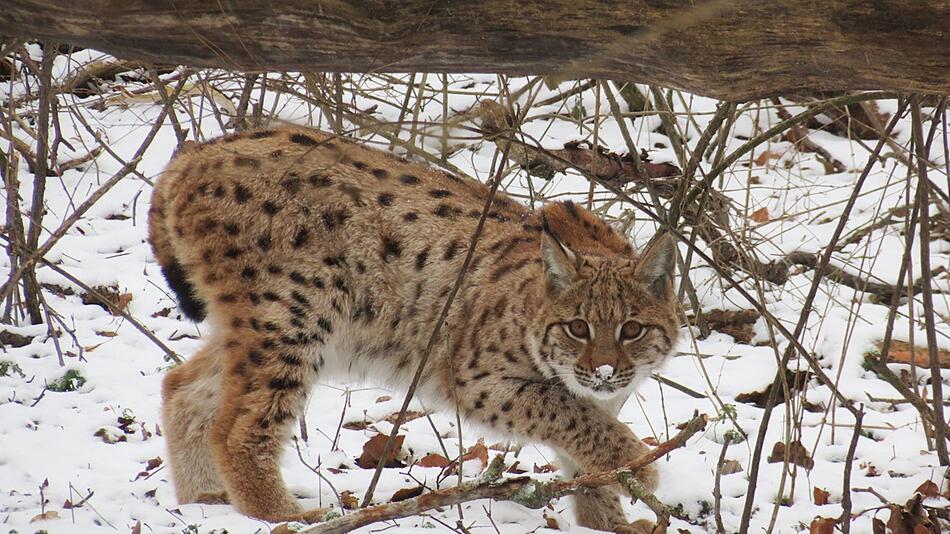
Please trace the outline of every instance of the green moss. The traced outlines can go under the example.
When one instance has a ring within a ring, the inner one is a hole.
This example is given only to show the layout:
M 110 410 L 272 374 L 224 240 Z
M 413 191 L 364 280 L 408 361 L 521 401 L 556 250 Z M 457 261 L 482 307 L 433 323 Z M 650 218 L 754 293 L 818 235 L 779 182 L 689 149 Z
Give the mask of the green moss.
M 47 384 L 47 389 L 56 392 L 64 392 L 75 391 L 83 386 L 86 382 L 86 378 L 82 376 L 78 370 L 70 369 L 65 372 L 63 376 Z
M 19 365 L 14 362 L 6 360 L 0 360 L 0 377 L 4 377 L 9 376 L 12 374 L 17 374 L 22 378 L 26 377 Z

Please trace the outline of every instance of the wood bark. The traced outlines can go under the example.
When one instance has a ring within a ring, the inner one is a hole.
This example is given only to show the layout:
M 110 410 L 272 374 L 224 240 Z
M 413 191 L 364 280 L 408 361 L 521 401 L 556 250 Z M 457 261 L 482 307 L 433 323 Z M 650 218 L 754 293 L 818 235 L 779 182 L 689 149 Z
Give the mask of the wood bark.
M 412 0 L 289 0 L 280 3 L 257 0 L 71 0 L 0 0 L 0 33 L 7 36 L 50 39 L 103 50 L 123 58 L 247 71 L 284 70 L 351 72 L 487 72 L 517 75 L 555 75 L 562 78 L 598 78 L 658 84 L 726 100 L 741 100 L 784 94 L 870 89 L 950 94 L 950 3 L 945 0 L 831 0 L 811 3 L 798 0 L 535 0 L 463 0 L 439 2 Z

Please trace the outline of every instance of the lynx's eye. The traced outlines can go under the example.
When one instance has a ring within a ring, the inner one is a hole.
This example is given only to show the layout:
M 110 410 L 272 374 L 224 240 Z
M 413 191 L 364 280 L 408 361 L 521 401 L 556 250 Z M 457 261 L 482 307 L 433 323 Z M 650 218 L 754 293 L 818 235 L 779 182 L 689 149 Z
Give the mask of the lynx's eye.
M 625 342 L 634 341 L 641 338 L 646 333 L 646 329 L 640 324 L 634 321 L 628 321 L 620 327 L 619 337 L 621 342 Z
M 590 340 L 590 329 L 588 323 L 581 319 L 575 319 L 567 323 L 566 329 L 567 333 L 572 337 L 578 340 Z

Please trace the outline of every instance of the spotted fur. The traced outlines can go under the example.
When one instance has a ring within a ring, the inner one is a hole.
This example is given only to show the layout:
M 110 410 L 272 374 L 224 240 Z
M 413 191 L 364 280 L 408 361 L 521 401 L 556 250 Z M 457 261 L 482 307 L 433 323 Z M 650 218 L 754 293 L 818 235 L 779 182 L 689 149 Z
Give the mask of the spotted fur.
M 320 511 L 304 512 L 282 484 L 277 459 L 316 379 L 340 374 L 401 385 L 408 383 L 469 249 L 471 237 L 488 195 L 487 187 L 333 136 L 299 127 L 237 134 L 186 149 L 171 162 L 155 188 L 149 220 L 151 245 L 185 311 L 211 322 L 209 337 L 203 350 L 167 374 L 163 386 L 163 414 L 173 478 L 180 502 L 228 500 L 246 514 L 269 520 L 317 520 Z M 454 388 L 463 417 L 520 440 L 546 443 L 560 452 L 569 471 L 591 472 L 614 468 L 642 454 L 647 448 L 615 415 L 636 384 L 668 356 L 677 335 L 672 289 L 674 248 L 669 238 L 659 237 L 638 256 L 623 237 L 586 209 L 570 203 L 551 204 L 534 213 L 500 193 L 492 206 L 466 278 L 444 327 L 449 342 L 437 344 L 418 391 L 438 404 L 449 405 Z M 595 528 L 621 530 L 627 526 L 614 491 L 600 490 L 577 498 L 579 523 Z M 656 471 L 647 468 L 638 475 L 648 488 L 657 485 Z M 620 331 L 638 334 L 636 339 L 619 339 Z

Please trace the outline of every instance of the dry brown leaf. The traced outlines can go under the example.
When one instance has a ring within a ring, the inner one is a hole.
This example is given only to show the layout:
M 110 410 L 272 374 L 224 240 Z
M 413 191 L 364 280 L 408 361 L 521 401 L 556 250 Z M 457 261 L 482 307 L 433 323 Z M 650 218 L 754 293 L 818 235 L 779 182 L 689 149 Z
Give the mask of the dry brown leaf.
M 641 441 L 646 444 L 653 447 L 660 445 L 658 441 L 655 437 L 651 436 L 647 436 L 641 439 Z
M 341 492 L 339 497 L 342 507 L 347 510 L 356 510 L 359 506 L 359 500 L 350 490 L 346 490 Z
M 46 520 L 52 520 L 57 519 L 60 517 L 58 512 L 54 510 L 50 510 L 43 513 L 38 514 L 31 519 L 30 523 Z
M 365 469 L 375 469 L 382 459 L 385 447 L 389 436 L 385 434 L 377 434 L 371 438 L 364 444 L 362 454 L 356 461 L 358 466 Z M 395 445 L 394 449 L 388 458 L 386 458 L 384 463 L 385 467 L 403 467 L 402 463 L 395 461 L 396 454 L 402 447 L 405 437 L 404 435 L 398 435 L 395 439 Z
M 825 505 L 829 503 L 829 499 L 830 493 L 816 486 L 813 490 L 813 499 L 815 504 L 820 506 Z
M 481 463 L 483 468 L 488 466 L 488 449 L 481 439 L 465 453 L 462 458 L 462 462 L 468 461 L 474 459 L 478 459 Z
M 741 465 L 737 460 L 731 459 L 726 459 L 723 463 L 721 469 L 722 475 L 730 475 L 744 471 Z
M 814 466 L 814 461 L 800 441 L 796 440 L 789 445 L 788 456 L 789 462 L 804 468 L 810 471 Z M 767 460 L 770 463 L 777 463 L 784 462 L 786 451 L 786 446 L 784 442 L 779 441 L 774 444 L 772 451 Z
M 550 516 L 545 512 L 543 516 L 547 528 L 554 530 L 562 530 L 556 518 Z
M 919 493 L 925 497 L 923 498 L 934 498 L 940 496 L 939 486 L 932 481 L 928 480 L 922 483 L 914 492 Z
M 756 210 L 750 215 L 751 220 L 758 223 L 765 223 L 770 222 L 771 218 L 767 207 L 763 207 Z
M 118 309 L 125 312 L 129 304 L 133 298 L 133 294 L 129 292 L 118 295 L 116 299 L 115 304 Z
M 813 520 L 809 529 L 809 534 L 833 534 L 837 520 L 836 518 L 830 518 L 818 517 Z
M 383 395 L 378 397 L 375 401 L 376 403 L 380 403 L 385 402 L 391 400 L 392 397 L 388 395 Z
M 527 473 L 527 471 L 519 467 L 521 461 L 516 461 L 506 469 L 506 473 L 517 474 L 522 474 Z
M 112 338 L 118 336 L 117 332 L 111 331 L 96 331 L 96 334 L 102 337 Z
M 549 463 L 541 466 L 539 466 L 536 464 L 534 465 L 533 470 L 534 473 L 548 473 L 558 471 L 557 467 Z
M 424 489 L 422 485 L 410 488 L 403 488 L 396 491 L 393 495 L 390 500 L 392 502 L 397 502 L 405 500 L 416 497 L 422 494 Z
M 893 340 L 888 350 L 888 363 L 896 363 L 909 364 L 913 361 L 916 366 L 930 368 L 930 358 L 928 348 L 925 344 L 915 344 L 913 352 L 908 342 Z M 939 366 L 946 369 L 950 369 L 950 351 L 943 349 L 938 349 L 937 354 Z M 876 344 L 878 351 L 882 349 L 883 341 Z
M 430 453 L 418 461 L 417 465 L 421 467 L 437 467 L 442 468 L 447 467 L 451 463 L 448 459 L 441 455 L 433 453 Z
M 776 160 L 781 158 L 783 154 L 769 151 L 763 151 L 760 155 L 756 157 L 754 161 L 757 166 L 766 166 L 769 160 L 776 159 Z

